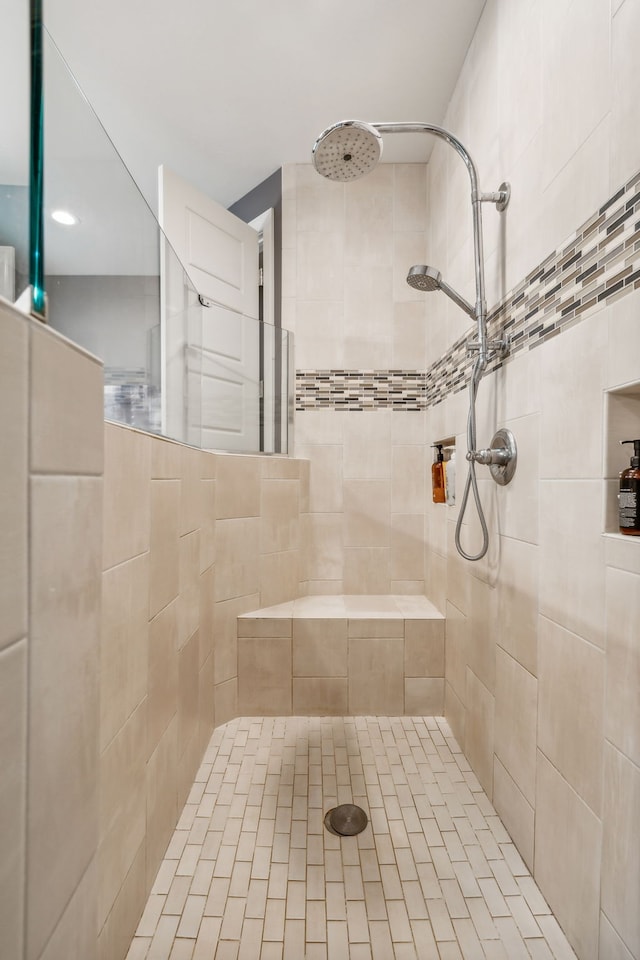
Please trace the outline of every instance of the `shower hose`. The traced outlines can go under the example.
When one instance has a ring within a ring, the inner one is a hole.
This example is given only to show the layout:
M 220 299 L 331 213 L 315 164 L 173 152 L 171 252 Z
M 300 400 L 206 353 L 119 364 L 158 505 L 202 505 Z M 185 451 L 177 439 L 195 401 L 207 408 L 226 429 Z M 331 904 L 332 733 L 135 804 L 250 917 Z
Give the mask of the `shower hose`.
M 486 359 L 479 354 L 474 365 L 469 386 L 469 411 L 467 421 L 467 449 L 468 471 L 455 531 L 455 543 L 458 553 L 465 559 L 469 561 L 477 561 L 483 558 L 487 552 L 489 543 L 488 530 L 480 498 L 475 469 L 477 464 L 471 455 L 476 449 L 476 415 L 475 406 L 478 387 L 486 364 Z M 470 490 L 472 490 L 482 531 L 483 538 L 481 550 L 475 555 L 467 554 L 461 544 L 461 529 L 468 502 Z

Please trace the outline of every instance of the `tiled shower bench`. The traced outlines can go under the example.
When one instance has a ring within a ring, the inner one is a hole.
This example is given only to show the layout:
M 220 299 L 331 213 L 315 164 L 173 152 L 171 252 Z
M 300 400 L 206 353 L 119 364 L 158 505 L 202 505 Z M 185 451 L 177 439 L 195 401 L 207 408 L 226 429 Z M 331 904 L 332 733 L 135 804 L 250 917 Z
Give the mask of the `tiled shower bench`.
M 237 618 L 238 654 L 238 703 L 240 716 L 328 715 L 344 716 L 365 715 L 443 715 L 445 618 L 426 597 L 411 595 L 340 595 L 336 596 L 310 596 L 246 613 Z

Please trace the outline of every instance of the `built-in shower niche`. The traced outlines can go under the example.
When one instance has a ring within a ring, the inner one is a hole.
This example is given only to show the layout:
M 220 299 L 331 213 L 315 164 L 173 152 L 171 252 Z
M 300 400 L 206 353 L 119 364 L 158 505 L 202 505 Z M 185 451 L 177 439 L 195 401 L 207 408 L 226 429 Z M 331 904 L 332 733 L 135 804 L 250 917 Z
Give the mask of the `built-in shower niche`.
M 630 458 L 633 454 L 633 447 L 629 445 L 621 446 L 620 441 L 640 438 L 640 382 L 635 382 L 605 393 L 605 421 L 604 508 L 604 534 L 617 537 L 624 541 L 640 545 L 640 538 L 619 533 L 618 512 L 619 473 L 629 466 Z

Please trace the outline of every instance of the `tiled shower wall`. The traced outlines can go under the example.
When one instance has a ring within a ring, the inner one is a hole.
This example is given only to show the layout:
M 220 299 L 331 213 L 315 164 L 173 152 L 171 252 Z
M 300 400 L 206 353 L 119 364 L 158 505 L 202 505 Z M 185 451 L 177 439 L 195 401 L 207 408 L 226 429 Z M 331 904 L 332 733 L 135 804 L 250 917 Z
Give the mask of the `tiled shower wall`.
M 96 927 L 98 807 L 98 678 L 100 623 L 100 561 L 102 530 L 102 364 L 55 333 L 4 304 L 0 308 L 0 384 L 2 469 L 0 473 L 0 786 L 0 956 L 29 960 L 95 955 Z
M 424 492 L 424 567 L 404 580 L 408 590 L 424 582 L 427 595 L 447 614 L 446 713 L 484 787 L 488 791 L 581 960 L 640 959 L 640 771 L 638 693 L 640 658 L 635 624 L 640 613 L 640 543 L 604 531 L 615 531 L 615 479 L 624 461 L 613 450 L 640 424 L 640 295 L 632 283 L 614 290 L 620 278 L 604 271 L 605 296 L 536 348 L 525 347 L 481 384 L 478 417 L 479 445 L 486 445 L 499 425 L 513 429 L 519 446 L 518 470 L 511 486 L 498 489 L 480 467 L 480 485 L 491 531 L 491 547 L 486 560 L 473 564 L 459 559 L 453 543 L 457 509 L 430 503 L 428 444 L 451 435 L 465 451 L 466 391 L 455 392 L 423 413 L 313 409 L 297 413 L 298 448 L 311 458 L 311 527 L 324 562 L 309 574 L 314 588 L 370 591 L 389 583 L 394 516 L 413 516 L 412 534 L 419 539 L 419 487 Z M 514 191 L 506 215 L 483 207 L 489 308 L 506 297 L 556 251 L 559 264 L 581 225 L 600 218 L 600 209 L 640 171 L 640 132 L 635 118 L 640 77 L 634 39 L 640 32 L 640 11 L 635 1 L 488 0 L 443 124 L 461 137 L 477 163 L 482 190 L 493 190 L 506 178 Z M 469 300 L 474 295 L 468 176 L 457 155 L 443 144 L 436 144 L 422 189 L 419 166 L 411 173 L 416 212 L 427 202 L 426 236 L 405 252 L 394 214 L 394 179 L 408 168 L 395 167 L 355 185 L 326 184 L 305 166 L 285 170 L 289 265 L 285 324 L 295 329 L 300 371 L 363 371 L 427 370 L 470 330 L 466 316 L 441 294 L 425 295 L 413 347 L 396 360 L 395 297 L 412 298 L 400 285 L 407 268 L 414 262 L 430 262 Z M 376 258 L 393 278 L 374 300 L 351 293 L 359 259 Z M 417 484 L 408 509 L 393 494 L 396 447 L 412 450 L 416 469 L 395 474 Z M 471 510 L 462 537 L 469 550 L 479 543 L 479 529 Z M 544 316 L 545 327 L 562 319 L 568 301 L 562 296 Z M 346 240 L 356 221 L 371 241 L 356 249 Z M 634 238 L 616 270 L 624 270 L 638 257 Z M 465 460 L 459 455 L 457 494 L 460 503 Z M 622 226 L 628 240 L 635 230 L 633 214 Z M 361 333 L 361 353 L 352 348 L 353 328 Z M 370 204 L 368 225 L 360 211 L 366 194 Z M 354 467 L 353 440 L 362 462 Z M 533 316 L 526 327 L 538 339 Z M 314 474 L 326 481 L 314 490 Z M 370 328 L 374 349 L 365 345 Z
M 213 726 L 237 715 L 237 614 L 302 594 L 300 512 L 307 508 L 308 464 L 292 459 L 212 455 L 103 421 L 101 363 L 49 329 L 6 306 L 0 307 L 0 398 L 5 415 L 2 426 L 3 467 L 0 478 L 0 770 L 0 956 L 19 960 L 123 960 Z
M 99 951 L 100 960 L 122 960 L 214 726 L 237 716 L 237 615 L 286 600 L 301 593 L 300 512 L 306 505 L 308 465 L 295 460 L 207 453 L 109 423 L 105 425 L 105 472 L 100 741 L 101 802 L 98 859 L 99 893 L 98 907 Z

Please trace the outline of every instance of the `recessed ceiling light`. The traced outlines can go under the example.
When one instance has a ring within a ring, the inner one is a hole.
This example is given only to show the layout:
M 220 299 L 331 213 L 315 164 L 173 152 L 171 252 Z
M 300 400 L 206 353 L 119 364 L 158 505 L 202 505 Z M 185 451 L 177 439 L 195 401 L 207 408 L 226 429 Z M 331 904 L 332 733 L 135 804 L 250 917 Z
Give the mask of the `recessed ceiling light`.
M 59 209 L 60 210 L 54 210 L 51 214 L 52 219 L 61 224 L 68 226 L 75 225 L 79 222 L 78 218 L 69 212 L 68 211 Z

